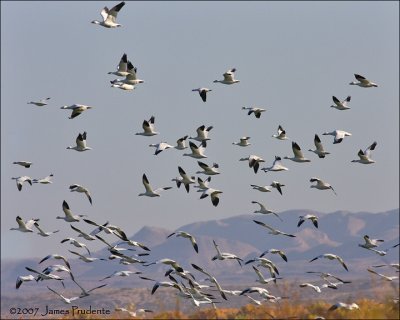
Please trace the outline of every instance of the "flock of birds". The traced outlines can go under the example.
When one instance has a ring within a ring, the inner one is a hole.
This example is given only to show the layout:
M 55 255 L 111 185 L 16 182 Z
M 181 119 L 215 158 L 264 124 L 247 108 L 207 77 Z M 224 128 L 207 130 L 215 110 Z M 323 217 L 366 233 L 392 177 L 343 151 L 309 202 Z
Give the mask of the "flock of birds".
M 71 237 L 67 237 L 60 242 L 85 250 L 85 254 L 70 250 L 68 251 L 87 264 L 97 260 L 106 261 L 116 260 L 122 265 L 138 264 L 145 267 L 154 264 L 164 264 L 170 268 L 165 274 L 169 281 L 154 280 L 144 275 L 139 276 L 142 280 L 154 282 L 151 292 L 153 295 L 160 286 L 175 289 L 178 296 L 188 299 L 196 306 L 210 304 L 215 308 L 219 301 L 212 290 L 216 290 L 222 299 L 227 300 L 228 295 L 244 296 L 250 302 L 259 305 L 264 301 L 275 302 L 288 298 L 274 295 L 266 287 L 252 286 L 239 290 L 225 290 L 211 273 L 192 262 L 193 271 L 205 275 L 210 284 L 202 284 L 196 278 L 192 271 L 186 270 L 176 261 L 166 258 L 151 262 L 143 261 L 143 257 L 150 255 L 151 249 L 143 244 L 128 238 L 123 228 L 107 223 L 101 224 L 89 219 L 84 215 L 74 213 L 65 199 L 62 204 L 64 215 L 55 217 L 69 223 L 82 221 L 96 228 L 88 233 L 71 224 L 71 228 L 77 237 L 89 241 L 100 241 L 104 243 L 110 254 L 108 258 L 93 257 L 87 245 Z M 217 162 L 210 165 L 204 162 L 206 149 L 211 140 L 210 133 L 213 127 L 202 125 L 196 129 L 196 136 L 185 135 L 177 140 L 175 146 L 164 142 L 148 145 L 155 148 L 154 156 L 168 149 L 185 150 L 190 148 L 190 153 L 183 153 L 183 156 L 194 158 L 201 169 L 196 174 L 207 175 L 206 179 L 190 175 L 180 165 L 178 169 L 179 176 L 170 180 L 179 188 L 183 185 L 188 194 L 191 185 L 201 193 L 200 199 L 210 197 L 213 206 L 218 206 L 223 191 L 210 187 L 211 176 L 220 174 Z M 67 304 L 90 295 L 93 291 L 105 287 L 106 283 L 87 290 L 77 280 L 72 271 L 71 264 L 64 256 L 57 254 L 49 254 L 37 264 L 55 259 L 64 263 L 50 265 L 40 271 L 30 267 L 25 268 L 33 274 L 19 276 L 16 283 L 16 290 L 25 282 L 31 281 L 56 280 L 64 286 L 65 277 L 61 277 L 55 273 L 65 273 L 80 290 L 79 295 L 69 298 L 47 285 L 47 289 Z M 217 243 L 213 241 L 216 254 L 210 260 L 236 260 L 240 266 L 251 264 L 257 277 L 256 282 L 266 285 L 281 279 L 276 263 L 264 257 L 268 254 L 278 255 L 287 263 L 288 257 L 282 250 L 271 248 L 253 259 L 245 261 L 233 253 L 223 252 Z M 132 90 L 144 81 L 137 78 L 137 70 L 124 53 L 115 71 L 108 73 L 125 78 L 111 81 L 112 87 L 124 90 Z M 327 288 L 336 290 L 341 286 L 351 282 L 322 271 L 309 271 L 323 280 L 323 284 L 302 282 L 299 288 L 310 288 L 319 293 Z M 306 158 L 299 144 L 288 137 L 283 127 L 279 125 L 276 133 L 271 137 L 281 140 L 292 140 L 293 157 L 284 157 L 283 159 L 305 164 L 312 161 Z M 118 14 L 126 2 L 122 2 L 110 9 L 106 7 L 101 11 L 102 21 L 92 21 L 92 23 L 108 28 L 122 27 L 116 20 Z M 45 232 L 39 223 L 39 219 L 24 220 L 18 215 L 16 221 L 19 227 L 10 229 L 33 234 L 35 227 L 41 237 L 49 237 L 60 230 Z M 385 240 L 379 239 L 371 239 L 365 234 L 363 243 L 358 246 L 382 256 L 399 244 L 384 250 L 376 249 Z M 171 186 L 153 188 L 145 172 L 141 178 L 145 191 L 138 196 L 160 197 L 162 191 L 170 190 Z M 35 184 L 52 184 L 53 173 L 38 180 L 25 175 L 11 178 L 16 180 L 17 187 L 20 192 L 24 183 Z M 377 142 L 373 142 L 369 147 L 358 152 L 359 158 L 351 161 L 362 164 L 374 164 L 371 153 L 377 147 Z M 160 134 L 155 129 L 155 117 L 151 116 L 149 120 L 144 120 L 142 125 L 143 131 L 135 133 L 140 136 L 149 137 Z M 75 145 L 66 148 L 80 152 L 92 150 L 87 144 L 87 131 L 78 134 Z M 252 189 L 262 192 L 271 192 L 275 188 L 282 196 L 285 185 L 274 180 L 270 185 L 262 186 L 251 184 Z M 397 280 L 399 276 L 390 276 L 379 273 L 371 268 L 392 267 L 399 273 L 399 263 L 372 266 L 368 272 L 387 281 Z M 247 162 L 256 175 L 262 163 L 266 161 L 259 156 L 252 154 L 238 160 Z M 178 230 L 167 236 L 188 239 L 196 253 L 200 252 L 195 236 L 182 230 Z M 78 104 L 60 107 L 72 111 L 69 119 L 73 119 L 94 107 Z M 236 68 L 224 72 L 222 80 L 215 80 L 214 83 L 233 85 L 241 82 L 235 78 Z M 319 136 L 316 133 L 314 139 L 315 149 L 308 150 L 322 159 L 331 154 L 325 150 Z M 261 168 L 265 173 L 290 170 L 282 164 L 282 157 L 276 156 L 271 166 Z M 258 225 L 266 229 L 272 235 L 293 238 L 297 235 L 286 233 L 258 220 L 252 220 Z M 310 177 L 311 187 L 320 190 L 330 190 L 336 195 L 334 188 L 328 183 L 317 177 Z M 349 268 L 340 256 L 329 253 L 324 253 L 310 260 L 310 263 L 318 259 L 336 260 L 347 272 Z M 352 134 L 339 129 L 321 134 L 334 136 L 333 144 L 338 144 Z M 366 89 L 379 86 L 361 75 L 355 74 L 356 82 L 349 83 Z M 68 187 L 71 192 L 83 193 L 92 206 L 92 196 L 87 188 L 78 184 L 73 184 Z M 113 277 L 127 277 L 133 274 L 143 274 L 139 271 L 120 270 L 98 280 L 103 282 Z M 342 101 L 333 96 L 334 108 L 341 111 L 349 109 L 350 95 Z M 265 215 L 272 214 L 282 221 L 280 216 L 258 201 L 251 201 L 260 207 L 253 212 Z M 318 228 L 318 217 L 310 214 L 299 217 L 297 227 L 308 221 Z M 359 308 L 357 304 L 338 302 L 330 307 L 329 311 L 341 308 L 352 310 Z M 266 110 L 258 107 L 242 107 L 249 115 L 253 114 L 258 120 Z M 117 306 L 115 312 L 128 312 L 133 317 L 153 310 L 146 309 L 128 310 Z M 246 136 L 231 144 L 241 147 L 251 146 L 250 137 Z M 206 102 L 208 93 L 213 90 L 203 87 L 192 90 L 199 93 L 202 101 Z M 98 234 L 102 233 L 113 235 L 119 243 L 111 244 Z M 28 102 L 40 107 L 47 106 L 50 98 Z M 15 160 L 14 164 L 29 168 L 33 162 Z M 260 266 L 270 275 L 267 279 L 262 272 Z M 131 253 L 139 249 L 141 253 Z

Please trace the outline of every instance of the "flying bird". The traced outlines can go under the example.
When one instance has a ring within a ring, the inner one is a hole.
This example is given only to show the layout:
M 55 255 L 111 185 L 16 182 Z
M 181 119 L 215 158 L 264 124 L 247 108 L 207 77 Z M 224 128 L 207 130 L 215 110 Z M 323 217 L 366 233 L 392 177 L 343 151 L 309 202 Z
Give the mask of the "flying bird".
M 243 147 L 249 146 L 252 144 L 247 141 L 251 138 L 246 136 L 241 138 L 240 138 L 239 142 L 234 142 L 231 144 L 236 145 Z
M 288 137 L 286 135 L 286 131 L 281 127 L 283 126 L 279 125 L 277 130 L 277 134 L 272 135 L 272 137 L 273 137 L 279 140 L 288 140 Z
M 93 148 L 87 147 L 86 142 L 87 133 L 86 130 L 83 134 L 79 133 L 77 138 L 76 139 L 76 146 L 68 146 L 67 149 L 72 149 L 81 152 L 89 150 L 93 150 L 91 149 Z
M 181 177 L 172 179 L 172 181 L 176 181 L 178 189 L 182 183 L 183 184 L 184 184 L 186 191 L 189 192 L 190 188 L 190 184 L 192 184 L 196 182 L 195 177 L 193 176 L 188 176 L 184 170 L 183 171 L 182 167 L 178 166 L 178 170 Z
M 47 184 L 51 184 L 52 183 L 51 178 L 55 175 L 51 174 L 45 177 L 46 178 L 38 179 L 33 179 L 32 182 L 33 183 Z
M 41 235 L 43 237 L 47 237 L 51 235 L 52 234 L 59 232 L 59 230 L 57 230 L 50 232 L 45 232 L 42 230 L 37 222 L 36 223 L 35 221 L 34 226 L 37 228 L 39 232 L 37 234 Z
M 288 171 L 289 169 L 282 164 L 281 161 L 282 160 L 281 157 L 277 156 L 275 156 L 275 159 L 272 165 L 273 166 L 261 168 L 261 170 L 265 172 L 272 171 L 276 172 L 281 171 Z
M 261 113 L 266 111 L 267 110 L 262 108 L 256 107 L 242 107 L 242 110 L 248 110 L 248 115 L 251 115 L 253 112 L 255 116 L 258 120 L 261 116 Z
M 120 60 L 120 61 L 117 67 L 117 71 L 109 72 L 107 73 L 110 74 L 111 74 L 119 76 L 126 76 L 128 73 L 128 69 L 127 65 L 128 65 L 127 55 L 128 54 L 124 53 Z
M 269 234 L 278 235 L 284 235 L 290 237 L 296 237 L 295 235 L 289 234 L 273 228 L 266 224 L 262 222 L 256 220 L 252 220 L 256 223 L 270 230 L 269 233 Z
M 236 80 L 234 77 L 234 72 L 235 74 L 236 70 L 237 69 L 234 68 L 230 69 L 223 74 L 224 79 L 222 80 L 214 80 L 214 83 L 221 83 L 229 85 L 234 84 L 240 82 L 240 80 Z
M 218 206 L 219 202 L 219 194 L 223 193 L 222 191 L 215 189 L 211 188 L 207 188 L 207 189 L 203 191 L 202 196 L 201 194 L 200 199 L 203 199 L 207 197 L 208 196 L 210 196 L 213 206 Z
M 317 256 L 309 261 L 310 262 L 314 261 L 320 258 L 325 258 L 331 260 L 335 260 L 335 259 L 339 261 L 346 271 L 349 271 L 346 265 L 341 257 L 337 255 L 329 253 L 328 253 Z
M 70 192 L 75 192 L 84 193 L 87 197 L 90 203 L 91 204 L 92 204 L 92 200 L 91 195 L 88 189 L 78 184 L 73 184 L 69 186 Z
M 377 144 L 377 142 L 375 141 L 367 148 L 364 151 L 360 149 L 358 153 L 358 155 L 360 159 L 356 160 L 352 160 L 351 162 L 359 163 L 364 164 L 368 164 L 375 163 L 375 161 L 370 158 L 370 154 L 375 148 Z
M 157 155 L 163 151 L 170 148 L 174 148 L 174 146 L 167 144 L 169 143 L 163 142 L 159 142 L 161 143 L 153 144 L 148 145 L 151 147 L 155 147 L 156 149 L 154 155 Z
M 271 187 L 276 188 L 281 195 L 282 195 L 282 191 L 281 187 L 285 186 L 285 185 L 279 182 L 275 181 L 273 181 L 270 185 Z
M 167 236 L 167 238 L 169 238 L 174 235 L 176 235 L 176 237 L 181 237 L 186 238 L 190 240 L 195 251 L 198 253 L 198 246 L 196 241 L 194 237 L 190 234 L 184 231 L 176 231 Z
M 298 221 L 297 227 L 300 227 L 306 220 L 310 220 L 317 229 L 318 227 L 318 220 L 317 216 L 310 214 L 308 214 L 304 216 L 299 216 L 299 223 Z
M 285 156 L 284 159 L 293 160 L 291 161 L 302 163 L 306 162 L 310 162 L 310 160 L 304 157 L 303 152 L 302 152 L 300 147 L 297 143 L 293 141 L 292 144 L 292 150 L 294 154 L 294 157 L 289 157 Z
M 140 193 L 139 196 L 158 197 L 160 196 L 160 193 L 161 191 L 170 189 L 173 187 L 163 187 L 153 190 L 149 183 L 147 176 L 144 173 L 142 177 L 142 182 L 145 188 L 145 193 Z
M 341 309 L 342 308 L 348 310 L 360 309 L 358 305 L 356 303 L 346 304 L 348 303 L 339 302 L 331 306 L 328 310 L 329 311 L 333 311 L 337 309 Z
M 30 167 L 32 164 L 32 162 L 26 161 L 15 161 L 17 162 L 13 162 L 13 164 L 17 164 L 22 166 L 26 168 L 30 168 Z
M 64 220 L 67 222 L 76 222 L 80 221 L 80 218 L 85 216 L 87 215 L 73 215 L 67 202 L 64 199 L 62 206 L 65 216 L 64 217 L 58 216 L 55 218 Z
M 33 232 L 32 228 L 37 221 L 39 221 L 39 219 L 31 219 L 24 222 L 20 216 L 18 216 L 16 217 L 16 221 L 18 224 L 18 228 L 10 228 L 10 230 L 14 230 L 22 232 Z
M 213 91 L 211 89 L 205 88 L 198 88 L 196 89 L 192 89 L 192 91 L 196 91 L 200 93 L 199 94 L 201 98 L 204 101 L 202 102 L 206 102 L 207 94 L 207 92 Z
M 17 278 L 16 285 L 16 289 L 20 289 L 19 288 L 22 284 L 22 283 L 35 280 L 35 277 L 33 275 L 30 275 L 26 276 L 18 276 Z
M 319 158 L 325 158 L 326 154 L 327 155 L 331 153 L 325 151 L 322 144 L 320 139 L 318 135 L 316 134 L 315 133 L 314 142 L 316 149 L 311 149 L 307 150 L 310 151 L 318 155 Z
M 123 25 L 116 23 L 116 20 L 118 13 L 125 4 L 125 2 L 124 1 L 109 9 L 105 6 L 100 13 L 103 19 L 103 21 L 93 20 L 91 23 L 95 24 L 100 25 L 107 28 L 113 28 L 120 27 Z
M 69 119 L 73 119 L 80 115 L 81 113 L 85 111 L 93 108 L 92 106 L 88 106 L 80 104 L 74 104 L 70 106 L 64 106 L 60 108 L 63 109 L 67 109 L 72 110 L 71 117 L 70 115 Z
M 31 101 L 26 104 L 33 104 L 37 106 L 44 106 L 48 104 L 47 101 L 51 98 L 49 97 L 36 101 Z
M 280 216 L 276 213 L 268 209 L 261 203 L 256 201 L 252 201 L 251 203 L 256 204 L 258 204 L 260 207 L 261 208 L 255 211 L 254 212 L 254 213 L 269 214 L 273 214 L 277 217 L 282 221 L 283 221 Z
M 317 184 L 315 185 L 311 185 L 310 188 L 315 188 L 319 190 L 325 190 L 330 189 L 335 193 L 333 194 L 337 195 L 335 191 L 332 186 L 328 183 L 327 183 L 320 179 L 315 177 L 312 177 L 310 180 L 310 182 L 317 182 Z
M 347 96 L 347 98 L 345 100 L 341 101 L 337 98 L 334 96 L 332 96 L 333 101 L 335 104 L 336 105 L 331 105 L 331 107 L 340 110 L 347 110 L 351 108 L 347 106 L 347 103 L 350 102 L 351 98 L 351 96 Z
M 367 271 L 369 271 L 371 273 L 375 274 L 379 276 L 387 281 L 392 281 L 400 278 L 397 276 L 387 276 L 370 269 L 367 269 Z
M 32 184 L 32 178 L 28 176 L 22 176 L 18 177 L 14 177 L 11 179 L 16 180 L 17 187 L 20 192 L 21 190 L 24 182 L 28 182 L 31 186 Z
M 265 162 L 265 160 L 260 157 L 256 155 L 249 155 L 248 157 L 240 158 L 239 161 L 248 161 L 249 167 L 252 168 L 253 168 L 255 174 L 257 173 L 259 168 L 259 164 L 262 162 Z
M 334 140 L 333 144 L 336 144 L 341 143 L 344 138 L 344 137 L 349 136 L 353 135 L 352 134 L 348 132 L 341 130 L 333 130 L 335 131 L 328 132 L 324 132 L 323 135 L 330 135 L 334 136 Z
M 213 128 L 213 126 L 210 126 L 206 128 L 205 125 L 200 125 L 196 130 L 197 136 L 195 137 L 189 137 L 189 139 L 192 139 L 203 143 L 204 147 L 206 147 L 206 141 L 210 140 L 208 137 L 209 133 Z
M 142 126 L 142 127 L 144 131 L 142 132 L 136 133 L 136 135 L 149 136 L 151 136 L 159 134 L 160 133 L 156 132 L 154 126 L 155 118 L 154 116 L 150 116 L 152 117 L 148 120 L 144 120 Z
M 189 144 L 190 150 L 191 148 L 191 153 L 184 153 L 183 156 L 189 156 L 193 158 L 198 159 L 206 158 L 208 157 L 204 154 L 206 142 L 204 141 L 201 142 L 199 146 L 195 145 L 194 143 L 190 141 Z
M 355 78 L 359 81 L 357 82 L 354 81 L 349 83 L 351 85 L 355 85 L 366 88 L 373 87 L 378 87 L 378 85 L 377 84 L 372 82 L 364 77 L 358 74 L 354 74 Z
M 198 165 L 204 170 L 202 171 L 197 171 L 196 174 L 214 175 L 220 174 L 217 169 L 219 168 L 219 165 L 217 163 L 213 163 L 213 164 L 211 167 L 203 162 L 199 161 L 198 160 Z

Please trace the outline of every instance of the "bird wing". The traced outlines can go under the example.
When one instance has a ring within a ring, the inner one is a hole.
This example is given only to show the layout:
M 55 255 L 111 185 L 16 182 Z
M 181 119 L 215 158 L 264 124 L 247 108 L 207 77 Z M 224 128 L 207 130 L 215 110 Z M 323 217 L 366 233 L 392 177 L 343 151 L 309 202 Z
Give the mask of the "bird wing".
M 365 149 L 364 153 L 368 158 L 369 156 L 371 151 L 374 150 L 377 144 L 376 140 L 375 142 L 374 142 L 366 149 Z
M 299 146 L 296 142 L 292 142 L 292 150 L 296 158 L 304 158 L 304 156 L 302 152 L 300 147 Z
M 151 187 L 147 178 L 145 174 L 143 174 L 142 181 L 144 186 L 146 190 L 146 192 L 153 193 L 152 187 Z
M 234 68 L 229 70 L 223 74 L 224 80 L 224 81 L 228 81 L 230 82 L 234 81 L 234 72 L 237 70 Z
M 273 228 L 262 222 L 255 220 L 253 220 L 254 222 L 260 225 L 269 229 L 274 232 L 275 232 L 278 231 Z
M 84 132 L 84 134 L 79 133 L 78 137 L 76 139 L 76 143 L 78 147 L 83 149 L 86 148 L 86 132 Z
M 108 15 L 107 19 L 112 20 L 110 21 L 115 22 L 117 15 L 120 10 L 125 4 L 124 0 L 123 2 L 120 3 L 112 8 L 108 11 Z
M 106 21 L 108 17 L 109 13 L 109 9 L 106 7 L 104 7 L 100 13 L 103 19 L 103 21 Z
M 118 71 L 127 71 L 127 55 L 128 54 L 124 53 L 120 60 L 118 67 L 117 66 Z
M 324 150 L 323 146 L 319 137 L 316 133 L 314 139 L 314 143 L 315 145 L 317 150 L 321 152 L 325 151 Z

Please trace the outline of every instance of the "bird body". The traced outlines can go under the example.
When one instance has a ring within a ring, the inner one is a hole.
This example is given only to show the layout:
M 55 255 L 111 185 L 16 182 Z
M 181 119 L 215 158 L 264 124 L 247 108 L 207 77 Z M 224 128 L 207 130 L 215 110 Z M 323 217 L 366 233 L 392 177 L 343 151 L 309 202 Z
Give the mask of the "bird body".
M 220 83 L 229 85 L 233 84 L 238 83 L 241 81 L 234 78 L 234 74 L 236 71 L 236 69 L 234 68 L 231 69 L 230 69 L 223 74 L 224 79 L 222 80 L 214 80 L 214 83 Z
M 272 137 L 273 137 L 279 140 L 286 140 L 289 138 L 286 135 L 286 131 L 283 129 L 281 125 L 279 125 L 277 130 L 277 134 L 272 135 Z
M 262 112 L 264 112 L 267 110 L 262 108 L 256 107 L 242 107 L 242 110 L 248 110 L 248 115 L 251 115 L 253 112 L 255 116 L 258 120 L 261 116 Z
M 317 229 L 318 227 L 318 219 L 315 215 L 309 214 L 308 214 L 304 216 L 299 216 L 299 221 L 297 225 L 297 227 L 300 227 L 306 220 L 310 220 Z
M 261 162 L 265 162 L 265 160 L 260 157 L 256 155 L 248 155 L 250 156 L 239 159 L 239 161 L 248 161 L 250 169 L 251 168 L 253 168 L 255 174 L 258 170 L 259 169 L 259 165 Z
M 282 171 L 288 171 L 289 169 L 282 164 L 281 161 L 281 157 L 277 156 L 275 156 L 275 159 L 271 167 L 265 167 L 260 170 L 263 170 L 265 172 L 271 171 L 275 172 Z
M 68 146 L 67 149 L 70 149 L 75 150 L 81 152 L 89 150 L 92 150 L 92 148 L 87 146 L 86 141 L 87 133 L 86 130 L 83 134 L 79 133 L 77 138 L 76 139 L 76 146 Z
M 151 116 L 149 120 L 144 120 L 142 125 L 142 129 L 145 131 L 136 133 L 136 135 L 149 136 L 153 136 L 159 134 L 159 133 L 155 131 L 154 127 L 155 117 L 153 116 Z
M 328 183 L 325 182 L 318 178 L 314 177 L 313 176 L 310 180 L 310 182 L 317 182 L 317 184 L 315 185 L 311 185 L 310 188 L 315 188 L 319 190 L 326 190 L 330 189 L 335 193 L 333 194 L 337 195 L 335 191 L 332 186 Z
M 236 145 L 243 147 L 249 146 L 252 144 L 247 141 L 251 138 L 246 136 L 239 139 L 241 140 L 238 142 L 234 142 L 231 144 Z
M 33 104 L 37 106 L 44 106 L 48 104 L 47 101 L 51 98 L 49 97 L 36 101 L 31 101 L 26 104 Z
M 250 203 L 257 204 L 260 206 L 260 207 L 261 208 L 253 212 L 255 213 L 268 214 L 273 214 L 278 217 L 281 221 L 283 221 L 278 214 L 271 210 L 266 208 L 262 203 L 255 201 L 253 201 Z
M 93 108 L 94 107 L 90 106 L 79 104 L 74 104 L 70 106 L 64 106 L 60 108 L 63 109 L 67 109 L 72 110 L 71 116 L 68 118 L 71 119 L 75 118 L 78 116 L 83 112 L 85 111 Z
M 28 176 L 22 176 L 18 177 L 14 177 L 11 179 L 16 180 L 17 187 L 20 192 L 21 190 L 24 182 L 28 182 L 31 186 L 32 184 L 32 178 Z
M 334 140 L 333 144 L 336 144 L 341 143 L 344 138 L 344 137 L 349 136 L 353 135 L 352 134 L 343 130 L 337 130 L 336 128 L 336 130 L 329 132 L 324 132 L 323 135 L 330 135 L 334 136 Z
M 13 163 L 13 164 L 17 164 L 22 166 L 26 168 L 30 168 L 30 167 L 32 164 L 32 162 L 26 161 L 16 161 L 14 162 Z
M 310 162 L 310 160 L 304 157 L 303 152 L 302 152 L 300 147 L 297 143 L 293 141 L 292 144 L 292 150 L 294 154 L 294 157 L 286 157 L 285 155 L 284 159 L 293 160 L 291 161 L 302 163 L 306 162 Z
M 160 193 L 161 191 L 171 189 L 171 187 L 164 187 L 153 190 L 149 183 L 149 182 L 146 175 L 144 173 L 142 177 L 142 182 L 145 188 L 145 193 L 140 193 L 139 196 L 158 197 L 160 196 Z
M 331 107 L 340 110 L 347 110 L 351 108 L 347 106 L 347 103 L 350 102 L 351 98 L 351 96 L 347 96 L 347 98 L 345 100 L 341 101 L 337 98 L 334 96 L 332 96 L 333 101 L 335 104 L 336 105 L 331 105 Z
M 45 177 L 46 178 L 38 179 L 33 179 L 32 182 L 33 183 L 50 184 L 52 183 L 51 178 L 55 175 L 51 174 L 50 175 Z
M 326 155 L 330 154 L 330 153 L 324 150 L 323 146 L 319 137 L 316 133 L 315 135 L 314 139 L 314 143 L 316 147 L 316 149 L 311 149 L 307 150 L 310 151 L 318 155 L 319 158 L 325 158 Z

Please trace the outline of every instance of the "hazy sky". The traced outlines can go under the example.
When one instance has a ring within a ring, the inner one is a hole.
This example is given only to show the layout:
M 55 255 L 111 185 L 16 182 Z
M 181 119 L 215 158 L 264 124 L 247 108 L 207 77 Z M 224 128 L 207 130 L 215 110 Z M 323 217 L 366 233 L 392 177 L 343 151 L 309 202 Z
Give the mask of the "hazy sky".
M 260 201 L 277 212 L 301 208 L 329 212 L 341 210 L 378 212 L 398 208 L 399 202 L 399 2 L 127 2 L 118 15 L 122 28 L 108 29 L 89 23 L 99 18 L 103 6 L 111 7 L 119 2 L 8 2 L 1 1 L 1 218 L 2 258 L 44 256 L 50 253 L 66 253 L 69 246 L 56 245 L 62 238 L 78 236 L 67 223 L 55 217 L 63 214 L 62 203 L 66 199 L 74 213 L 85 214 L 94 221 L 121 225 L 130 236 L 146 225 L 173 229 L 192 222 L 223 218 L 253 212 L 257 207 L 251 201 Z M 178 176 L 178 165 L 191 175 L 200 169 L 195 159 L 181 156 L 185 151 L 167 150 L 156 156 L 148 144 L 166 141 L 171 144 L 184 135 L 195 135 L 196 127 L 213 125 L 204 163 L 219 163 L 221 174 L 212 178 L 211 185 L 223 191 L 218 207 L 213 207 L 209 199 L 199 200 L 200 193 L 178 189 L 171 179 Z M 288 136 L 298 143 L 312 163 L 299 164 L 284 159 L 288 172 L 254 174 L 247 164 L 238 160 L 253 153 L 266 159 L 265 166 L 270 166 L 275 156 L 292 156 L 291 142 L 272 139 L 279 124 L 285 128 Z M 106 73 L 114 70 L 124 52 L 138 69 L 138 76 L 146 81 L 133 91 L 124 91 L 110 87 L 110 81 L 116 77 Z M 62 230 L 51 238 L 8 230 L 16 225 L 17 214 L 24 219 L 39 218 L 43 230 Z M 54 173 L 52 185 L 24 185 L 20 193 L 11 178 L 23 175 L 41 178 Z M 153 187 L 174 186 L 159 198 L 137 197 L 144 189 L 141 179 L 145 172 Z M 351 163 L 360 148 L 364 149 L 374 141 L 378 143 L 372 157 L 377 163 L 370 165 Z M 152 137 L 136 136 L 143 121 L 153 115 L 159 135 Z M 269 185 L 274 179 L 285 184 L 282 196 L 275 190 L 267 194 L 251 189 L 250 184 Z M 332 184 L 338 195 L 310 188 L 309 178 L 318 176 Z M 237 68 L 236 77 L 242 82 L 229 86 L 212 82 L 233 66 Z M 81 153 L 65 148 L 74 145 L 78 132 L 87 131 L 87 143 L 93 150 Z M 321 160 L 307 149 L 314 148 L 313 140 L 315 132 L 319 134 L 326 150 L 332 154 Z M 76 103 L 95 107 L 70 121 L 70 110 L 60 110 L 61 106 Z M 378 88 L 362 88 L 350 85 L 356 72 L 379 84 Z M 341 128 L 353 134 L 334 146 L 332 137 L 321 133 Z M 91 190 L 93 201 L 92 207 L 83 194 L 69 192 L 69 184 L 82 184 Z M 351 94 L 350 110 L 341 111 L 331 108 L 333 94 L 341 100 Z M 245 106 L 260 106 L 267 109 L 259 120 L 240 109 Z M 207 87 L 213 90 L 204 104 L 193 88 Z M 243 136 L 250 136 L 251 147 L 242 148 L 231 144 Z M 48 107 L 37 107 L 26 102 L 51 96 Z M 33 161 L 29 170 L 11 163 L 20 160 Z M 87 232 L 93 229 L 81 221 L 75 225 Z M 92 251 L 104 245 L 90 243 Z

